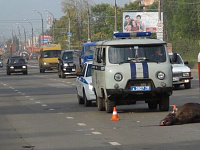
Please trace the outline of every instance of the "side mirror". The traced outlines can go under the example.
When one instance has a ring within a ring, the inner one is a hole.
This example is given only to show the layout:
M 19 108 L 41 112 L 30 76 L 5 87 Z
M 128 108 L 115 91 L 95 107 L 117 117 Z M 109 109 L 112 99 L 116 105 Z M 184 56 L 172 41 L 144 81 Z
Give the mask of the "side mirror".
M 177 53 L 173 53 L 171 60 L 171 62 L 176 62 L 177 60 Z
M 187 61 L 185 61 L 184 64 L 187 65 L 190 63 Z

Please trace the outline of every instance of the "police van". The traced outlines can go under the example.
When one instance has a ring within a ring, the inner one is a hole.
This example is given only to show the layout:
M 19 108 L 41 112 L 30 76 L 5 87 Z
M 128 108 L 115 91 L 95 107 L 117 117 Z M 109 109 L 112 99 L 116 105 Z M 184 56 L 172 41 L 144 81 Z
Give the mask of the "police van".
M 172 68 L 169 57 L 167 52 L 166 43 L 163 41 L 155 39 L 138 39 L 124 38 L 129 35 L 130 37 L 131 33 L 115 33 L 115 37 L 123 37 L 123 39 L 118 39 L 107 41 L 100 41 L 96 43 L 96 49 L 94 55 L 92 70 L 92 78 L 94 89 L 95 95 L 96 93 L 97 104 L 99 111 L 105 110 L 109 113 L 112 112 L 114 106 L 119 105 L 135 104 L 137 100 L 138 101 L 145 101 L 148 105 L 149 109 L 158 109 L 158 105 L 160 111 L 169 111 L 169 97 L 172 93 Z M 150 35 L 150 32 L 143 32 L 141 33 L 133 33 L 137 36 Z M 172 58 L 176 60 L 176 55 Z

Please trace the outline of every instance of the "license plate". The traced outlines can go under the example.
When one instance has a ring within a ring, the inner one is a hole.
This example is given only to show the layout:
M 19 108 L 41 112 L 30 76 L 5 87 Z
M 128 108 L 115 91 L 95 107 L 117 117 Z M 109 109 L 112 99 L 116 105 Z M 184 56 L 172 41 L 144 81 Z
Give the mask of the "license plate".
M 21 71 L 21 69 L 15 69 L 15 71 Z
M 150 91 L 151 89 L 151 87 L 149 86 L 131 86 L 131 91 Z
M 179 77 L 173 77 L 173 81 L 179 81 Z

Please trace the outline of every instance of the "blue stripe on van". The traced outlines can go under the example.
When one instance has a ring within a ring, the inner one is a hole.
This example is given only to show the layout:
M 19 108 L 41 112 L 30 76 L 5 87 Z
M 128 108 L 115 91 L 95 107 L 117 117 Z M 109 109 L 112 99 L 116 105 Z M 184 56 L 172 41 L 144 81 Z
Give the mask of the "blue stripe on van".
M 131 75 L 131 79 L 135 79 L 136 77 L 136 66 L 134 62 L 131 62 L 130 65 Z
M 145 78 L 149 78 L 149 75 L 148 66 L 147 62 L 142 62 L 143 70 L 143 77 Z

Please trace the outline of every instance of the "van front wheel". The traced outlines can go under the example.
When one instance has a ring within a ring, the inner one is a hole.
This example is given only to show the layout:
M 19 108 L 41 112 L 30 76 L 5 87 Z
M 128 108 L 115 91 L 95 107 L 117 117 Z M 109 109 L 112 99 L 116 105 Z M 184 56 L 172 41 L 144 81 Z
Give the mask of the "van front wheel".
M 105 100 L 105 106 L 107 114 L 108 113 L 112 113 L 113 109 L 114 106 L 115 108 L 115 102 L 108 99 Z
M 163 94 L 160 96 L 159 109 L 161 111 L 168 111 L 169 109 L 169 95 L 167 94 Z
M 103 99 L 101 99 L 101 98 L 97 96 L 96 101 L 97 99 L 97 106 L 99 111 L 104 111 L 105 109 L 104 105 L 103 104 Z

